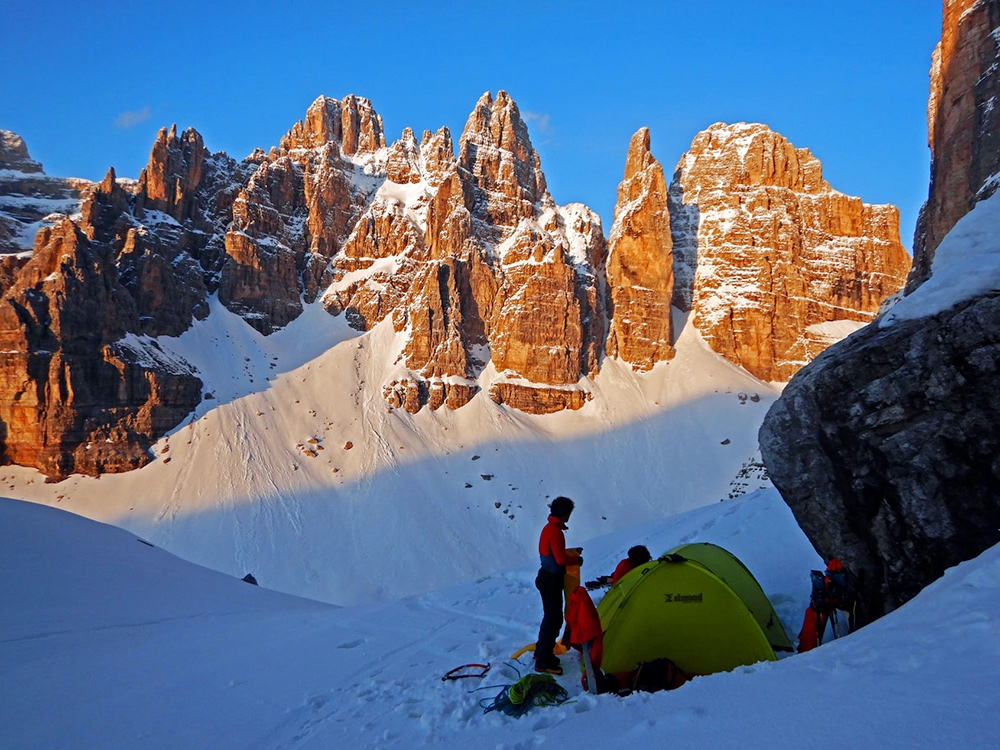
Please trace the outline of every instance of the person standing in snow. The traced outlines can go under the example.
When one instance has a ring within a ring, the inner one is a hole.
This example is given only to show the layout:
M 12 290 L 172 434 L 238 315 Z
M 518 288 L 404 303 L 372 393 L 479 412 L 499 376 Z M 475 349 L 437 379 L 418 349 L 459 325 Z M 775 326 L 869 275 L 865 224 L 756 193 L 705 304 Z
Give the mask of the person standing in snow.
M 573 500 L 560 495 L 549 504 L 550 514 L 540 536 L 539 543 L 540 567 L 535 583 L 542 599 L 543 615 L 535 648 L 535 671 L 562 675 L 560 662 L 553 652 L 556 640 L 562 626 L 564 614 L 563 603 L 564 579 L 567 565 L 582 565 L 583 559 L 576 550 L 570 551 L 566 549 L 564 531 L 575 506 Z

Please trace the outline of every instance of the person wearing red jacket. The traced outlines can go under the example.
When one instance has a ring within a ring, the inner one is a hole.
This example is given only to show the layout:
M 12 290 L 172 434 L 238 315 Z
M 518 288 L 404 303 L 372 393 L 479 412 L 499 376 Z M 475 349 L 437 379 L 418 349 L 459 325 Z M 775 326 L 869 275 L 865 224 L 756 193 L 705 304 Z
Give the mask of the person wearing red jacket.
M 612 576 L 612 585 L 618 582 L 627 573 L 651 560 L 651 556 L 647 548 L 642 545 L 636 545 L 628 550 L 628 556 L 619 562 Z
M 553 500 L 549 506 L 550 514 L 539 538 L 540 569 L 536 577 L 535 584 L 540 593 L 543 607 L 543 615 L 535 648 L 535 671 L 562 675 L 560 662 L 553 652 L 563 621 L 563 594 L 566 565 L 581 565 L 584 559 L 574 552 L 567 551 L 564 533 L 566 525 L 575 506 L 571 499 L 561 496 Z

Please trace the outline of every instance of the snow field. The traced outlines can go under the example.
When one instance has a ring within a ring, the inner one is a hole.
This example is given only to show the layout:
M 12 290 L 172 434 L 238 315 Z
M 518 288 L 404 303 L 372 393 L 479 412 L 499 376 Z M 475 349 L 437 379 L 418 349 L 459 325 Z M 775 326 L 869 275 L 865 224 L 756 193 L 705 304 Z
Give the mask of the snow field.
M 419 596 L 343 609 L 266 590 L 180 560 L 129 533 L 39 505 L 0 500 L 0 598 L 11 605 L 0 610 L 0 721 L 7 747 L 252 747 L 256 748 L 449 747 L 619 746 L 623 741 L 689 747 L 827 747 L 831 737 L 852 747 L 992 747 L 1000 727 L 993 702 L 1000 684 L 1000 644 L 995 625 L 1000 615 L 1000 555 L 996 548 L 954 569 L 901 609 L 866 628 L 812 652 L 695 680 L 676 691 L 620 697 L 582 693 L 573 658 L 563 657 L 570 703 L 532 711 L 520 719 L 484 713 L 480 705 L 517 677 L 505 660 L 536 633 L 540 610 L 531 560 L 484 578 Z M 598 538 L 568 537 L 586 548 L 585 577 L 609 572 L 630 544 L 645 542 L 655 554 L 686 541 L 712 541 L 734 551 L 754 572 L 792 634 L 808 601 L 808 570 L 821 564 L 773 488 Z M 488 662 L 494 665 L 485 678 L 442 683 L 444 672 L 467 662 Z

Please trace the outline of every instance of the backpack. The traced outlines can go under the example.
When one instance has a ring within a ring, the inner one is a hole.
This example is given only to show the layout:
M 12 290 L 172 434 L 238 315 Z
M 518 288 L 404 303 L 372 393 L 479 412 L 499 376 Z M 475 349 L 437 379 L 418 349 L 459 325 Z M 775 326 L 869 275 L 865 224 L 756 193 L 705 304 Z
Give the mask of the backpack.
M 833 558 L 825 571 L 811 570 L 812 591 L 810 598 L 810 606 L 816 611 L 822 613 L 828 613 L 834 610 L 853 612 L 858 599 L 858 589 L 856 577 L 840 563 L 839 559 Z

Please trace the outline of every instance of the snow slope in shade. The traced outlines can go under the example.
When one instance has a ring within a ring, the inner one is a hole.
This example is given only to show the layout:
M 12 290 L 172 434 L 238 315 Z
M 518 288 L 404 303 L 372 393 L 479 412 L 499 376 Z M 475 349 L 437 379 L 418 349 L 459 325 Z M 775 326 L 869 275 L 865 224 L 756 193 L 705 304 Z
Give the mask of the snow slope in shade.
M 12 496 L 59 507 L 130 530 L 184 558 L 240 577 L 250 571 L 267 587 L 338 604 L 370 602 L 419 593 L 487 574 L 533 555 L 548 499 L 564 493 L 579 503 L 571 529 L 577 537 L 590 537 L 715 502 L 730 495 L 732 479 L 757 451 L 756 429 L 777 393 L 708 350 L 692 326 L 682 329 L 676 359 L 639 375 L 615 361 L 606 361 L 595 382 L 582 381 L 594 398 L 579 411 L 536 416 L 497 406 L 486 395 L 496 372 L 487 366 L 476 399 L 459 410 L 390 411 L 381 386 L 398 376 L 393 363 L 402 344 L 387 320 L 362 336 L 315 304 L 285 329 L 265 338 L 214 301 L 211 315 L 178 339 L 158 339 L 163 350 L 196 366 L 210 394 L 189 421 L 154 446 L 159 460 L 138 471 L 95 478 L 76 476 L 52 486 L 33 470 L 13 466 L 0 469 L 1 487 Z
M 1000 548 L 951 570 L 908 604 L 867 628 L 807 654 L 695 680 L 674 692 L 623 697 L 585 695 L 571 669 L 560 679 L 574 702 L 534 711 L 520 719 L 484 713 L 477 702 L 494 697 L 499 687 L 472 693 L 470 688 L 508 683 L 513 675 L 501 664 L 514 649 L 535 636 L 540 606 L 531 583 L 536 566 L 531 560 L 484 579 L 402 601 L 342 609 L 271 592 L 187 563 L 139 542 L 133 534 L 36 505 L 0 499 L 0 666 L 0 717 L 5 747 L 237 747 L 276 748 L 387 747 L 615 747 L 624 742 L 639 746 L 803 748 L 854 747 L 992 747 L 1000 731 L 994 700 L 1000 689 Z M 820 563 L 775 491 L 769 490 L 599 538 L 584 540 L 591 574 L 609 570 L 629 545 L 642 540 L 656 552 L 686 541 L 711 541 L 732 549 L 747 563 L 793 633 L 808 599 L 808 569 Z M 469 661 L 491 661 L 495 667 L 485 679 L 443 684 L 444 671 Z

